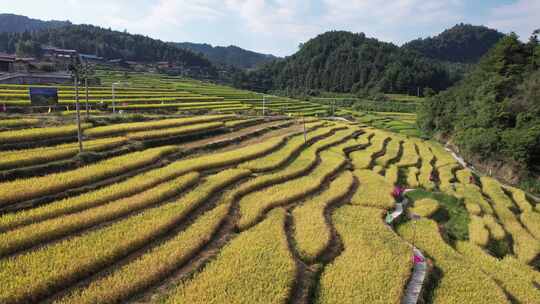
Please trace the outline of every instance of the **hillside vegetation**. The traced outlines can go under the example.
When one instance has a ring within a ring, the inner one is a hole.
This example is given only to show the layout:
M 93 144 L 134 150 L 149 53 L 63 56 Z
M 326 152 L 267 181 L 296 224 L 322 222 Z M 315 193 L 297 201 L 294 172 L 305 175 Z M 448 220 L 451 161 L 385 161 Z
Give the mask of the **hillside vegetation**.
M 241 69 L 250 69 L 276 59 L 273 55 L 263 54 L 247 50 L 234 46 L 225 47 L 186 42 L 180 43 L 171 43 L 167 46 L 162 42 L 145 37 L 101 29 L 95 27 L 74 25 L 68 21 L 45 21 L 12 14 L 0 14 L 0 33 L 4 33 L 0 37 L 0 51 L 11 53 L 17 52 L 17 45 L 24 41 L 30 51 L 29 56 L 39 56 L 39 48 L 31 48 L 34 43 L 46 43 L 57 47 L 78 49 L 82 53 L 94 54 L 108 59 L 119 58 L 137 61 L 157 61 L 161 60 L 174 61 L 181 59 L 189 65 L 193 62 L 193 58 L 188 58 L 186 52 L 176 51 L 175 49 L 186 50 L 206 58 L 216 65 L 230 66 Z M 79 39 L 84 35 L 88 35 L 84 39 Z M 8 35 L 13 32 L 18 35 Z M 228 73 L 235 73 L 233 69 Z M 88 36 L 90 41 L 85 41 Z M 67 27 L 61 30 L 57 29 Z
M 438 90 L 446 89 L 459 78 L 459 74 L 444 64 L 425 58 L 417 53 L 400 48 L 394 44 L 382 42 L 376 39 L 366 37 L 363 33 L 358 34 L 342 31 L 332 31 L 320 35 L 304 44 L 297 53 L 283 60 L 270 63 L 244 77 L 241 82 L 236 84 L 259 90 L 280 90 L 301 91 L 318 90 L 336 92 L 356 92 L 372 90 L 388 92 L 412 92 L 416 93 L 418 88 L 429 87 Z
M 165 61 L 182 63 L 187 67 L 196 67 L 204 69 L 211 73 L 216 73 L 215 68 L 209 60 L 200 55 L 142 35 L 135 35 L 94 26 L 90 25 L 69 25 L 52 29 L 19 33 L 0 33 L 0 52 L 14 53 L 17 51 L 26 53 L 20 55 L 40 56 L 40 45 L 49 45 L 57 47 L 77 50 L 81 53 L 92 54 L 109 59 L 121 58 L 125 60 L 147 62 Z M 28 46 L 21 49 L 21 45 Z
M 231 65 L 237 68 L 248 69 L 254 68 L 261 64 L 267 63 L 278 58 L 272 55 L 263 54 L 243 49 L 236 46 L 229 46 L 225 47 L 219 46 L 213 46 L 209 44 L 202 44 L 186 42 L 181 43 L 173 43 L 175 46 L 192 51 L 196 53 L 201 53 L 211 61 L 217 64 L 227 65 Z
M 451 137 L 467 156 L 478 155 L 482 161 L 487 158 L 511 160 L 522 169 L 538 167 L 540 160 L 540 49 L 537 37 L 533 36 L 528 43 L 521 43 L 516 35 L 511 35 L 502 39 L 463 81 L 454 87 L 427 100 L 419 110 L 419 124 L 425 131 Z
M 413 95 L 430 95 L 433 89 L 438 92 L 446 89 L 457 83 L 486 52 L 505 35 L 498 31 L 482 26 L 459 24 L 432 38 L 414 40 L 401 47 L 372 38 L 368 38 L 365 34 L 342 31 L 333 31 L 324 33 L 300 45 L 299 51 L 293 55 L 282 60 L 270 62 L 249 73 L 237 74 L 233 84 L 238 87 L 260 91 L 270 91 L 289 96 L 320 96 L 326 92 L 339 93 L 350 93 L 362 96 L 374 96 L 378 93 L 399 93 Z
M 505 35 L 495 30 L 482 26 L 476 26 L 468 24 L 458 24 L 436 36 L 423 39 L 416 39 L 404 45 L 403 48 L 416 51 L 429 58 L 445 61 L 467 63 L 475 63 L 493 47 Z
M 0 14 L 0 32 L 8 32 L 21 33 L 27 31 L 32 31 L 55 28 L 71 24 L 69 21 L 58 21 L 54 20 L 50 21 L 45 21 L 29 18 L 25 16 L 16 15 L 12 14 Z

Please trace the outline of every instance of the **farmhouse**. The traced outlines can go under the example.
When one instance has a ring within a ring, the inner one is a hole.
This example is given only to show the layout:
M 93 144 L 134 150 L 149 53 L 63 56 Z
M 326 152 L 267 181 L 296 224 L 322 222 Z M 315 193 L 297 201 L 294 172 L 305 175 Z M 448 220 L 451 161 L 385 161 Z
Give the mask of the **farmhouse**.
M 4 72 L 8 73 L 13 71 L 14 67 L 14 63 L 16 59 L 16 57 L 11 55 L 4 54 L 0 54 L 0 73 L 3 72 Z
M 67 49 L 63 49 L 52 47 L 43 47 L 43 56 L 47 58 L 62 59 L 70 59 L 76 57 L 79 53 L 75 50 Z
M 175 67 L 174 63 L 167 61 L 159 61 L 161 62 L 157 62 L 157 64 L 158 68 L 165 69 L 169 68 L 173 68 Z
M 27 73 L 32 71 L 32 69 L 35 69 L 35 65 L 38 63 L 37 59 L 30 57 L 28 58 L 16 58 L 14 65 L 13 71 L 19 73 Z
M 99 63 L 104 61 L 104 58 L 96 55 L 90 54 L 80 54 L 80 59 L 84 61 L 91 62 Z

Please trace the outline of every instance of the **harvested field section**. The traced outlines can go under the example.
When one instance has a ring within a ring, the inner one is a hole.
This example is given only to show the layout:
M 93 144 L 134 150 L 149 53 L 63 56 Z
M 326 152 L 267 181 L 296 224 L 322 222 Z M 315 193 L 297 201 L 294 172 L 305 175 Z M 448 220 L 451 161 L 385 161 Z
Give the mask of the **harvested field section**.
M 296 154 L 301 152 L 303 148 L 305 148 L 306 144 L 329 136 L 338 130 L 338 127 L 325 127 L 312 132 L 307 133 L 307 139 L 301 134 L 294 137 L 289 140 L 284 148 L 263 158 L 258 159 L 241 164 L 240 167 L 249 169 L 256 172 L 261 172 L 268 171 L 280 165 L 285 164 L 288 159 Z M 342 132 L 335 134 L 337 138 L 343 134 L 349 134 L 349 132 Z
M 217 115 L 213 116 L 208 116 L 185 118 L 162 120 L 157 120 L 145 122 L 117 124 L 106 126 L 91 128 L 85 131 L 85 135 L 95 137 L 99 137 L 130 132 L 145 131 L 156 129 L 168 128 L 184 126 L 199 123 L 204 123 L 216 121 L 221 121 L 234 118 L 234 115 Z
M 410 256 L 411 248 L 389 229 L 382 220 L 384 210 L 354 206 L 344 206 L 336 211 L 333 217 L 333 222 L 344 243 L 344 252 L 330 264 L 326 266 L 321 276 L 319 292 L 316 303 L 399 303 L 405 286 L 410 275 L 411 260 Z
M 467 209 L 470 213 L 478 215 L 482 213 L 491 215 L 494 213 L 493 209 L 491 205 L 483 196 L 481 190 L 478 186 L 471 184 L 462 184 L 458 189 L 458 190 L 463 198 Z
M 35 244 L 54 239 L 92 226 L 100 223 L 109 221 L 135 211 L 150 207 L 173 197 L 189 187 L 194 185 L 199 179 L 199 173 L 192 173 L 162 184 L 140 193 L 123 199 L 111 202 L 105 205 L 87 210 L 82 212 L 53 219 L 26 226 L 19 229 L 0 234 L 0 256 L 19 250 L 27 248 Z
M 338 171 L 338 170 L 345 165 L 345 159 L 332 153 L 322 151 L 320 156 L 321 160 L 319 165 L 310 174 L 294 180 L 273 186 L 245 196 L 240 202 L 240 211 L 241 217 L 238 224 L 240 229 L 244 229 L 256 223 L 257 219 L 263 216 L 264 212 L 272 208 L 278 207 L 300 199 L 320 188 L 323 182 Z
M 173 128 L 169 128 L 152 131 L 144 131 L 129 133 L 126 136 L 131 139 L 136 140 L 145 140 L 166 137 L 182 136 L 199 133 L 206 131 L 211 131 L 222 128 L 226 125 L 221 122 L 212 122 L 210 123 L 204 123 L 185 126 Z
M 292 213 L 294 220 L 294 237 L 296 246 L 299 253 L 302 258 L 309 262 L 314 261 L 323 251 L 328 246 L 331 237 L 328 225 L 325 216 L 325 212 L 330 205 L 334 203 L 339 203 L 339 200 L 343 199 L 353 187 L 354 183 L 354 178 L 351 172 L 347 171 L 332 182 L 327 190 L 320 194 L 307 200 L 300 206 L 295 208 Z
M 354 152 L 350 154 L 353 164 L 356 169 L 364 169 L 369 167 L 372 163 L 374 158 L 380 153 L 384 152 L 385 144 L 389 137 L 386 132 L 374 132 L 374 136 L 370 138 L 370 145 L 366 149 Z
M 419 153 L 422 162 L 421 163 L 420 172 L 418 176 L 418 179 L 420 186 L 430 191 L 434 189 L 436 186 L 432 178 L 434 169 L 432 163 L 435 159 L 433 154 L 425 142 L 417 140 L 416 143 Z
M 359 187 L 352 200 L 352 204 L 361 206 L 388 209 L 392 208 L 394 206 L 395 200 L 391 195 L 394 188 L 392 184 L 388 183 L 385 178 L 370 170 L 355 170 L 354 174 L 359 181 Z
M 409 222 L 398 227 L 398 233 L 410 242 L 415 238 L 415 244 L 419 248 L 434 260 L 434 265 L 442 270 L 442 276 L 433 292 L 432 299 L 433 303 L 510 303 L 507 299 L 503 290 L 486 274 L 469 262 L 445 242 L 441 237 L 436 222 L 426 219 L 413 222 Z
M 112 177 L 155 162 L 167 155 L 179 151 L 175 146 L 166 146 L 128 154 L 110 159 L 85 167 L 65 172 L 47 175 L 47 176 L 16 180 L 10 182 L 0 183 L 0 207 L 31 199 L 37 198 L 41 196 L 52 194 L 98 181 L 108 177 Z
M 540 303 L 540 293 L 529 276 L 518 268 L 511 267 L 507 264 L 487 254 L 479 247 L 467 242 L 459 242 L 457 245 L 457 249 L 468 262 L 477 266 L 495 280 L 507 292 L 520 303 Z
M 227 245 L 214 260 L 199 273 L 192 278 L 181 283 L 165 302 L 170 303 L 265 303 L 285 303 L 291 291 L 295 276 L 295 264 L 288 247 L 285 231 L 285 210 L 277 209 L 269 213 L 267 219 L 256 226 L 240 234 Z
M 513 251 L 519 260 L 525 263 L 531 263 L 540 253 L 540 242 L 531 235 L 522 225 L 517 217 L 511 210 L 513 203 L 506 195 L 502 189 L 501 185 L 494 179 L 487 177 L 482 177 L 482 191 L 491 198 L 494 211 L 506 231 L 512 236 L 513 242 Z
M 482 218 L 485 225 L 488 229 L 490 234 L 490 237 L 495 240 L 502 240 L 506 237 L 506 233 L 502 226 L 501 225 L 496 219 L 494 216 L 487 214 Z
M 470 215 L 469 232 L 469 237 L 471 242 L 479 246 L 483 247 L 487 245 L 489 241 L 490 233 L 485 223 L 482 218 L 475 215 Z
M 419 185 L 418 177 L 419 173 L 420 172 L 418 168 L 414 167 L 408 167 L 406 173 L 407 171 L 407 185 L 411 188 L 417 188 Z
M 109 201 L 136 194 L 155 186 L 160 183 L 170 180 L 174 178 L 193 171 L 209 170 L 240 163 L 240 162 L 262 156 L 278 148 L 286 141 L 286 137 L 277 137 L 258 145 L 253 145 L 211 155 L 206 155 L 174 162 L 162 168 L 149 171 L 112 185 L 74 197 L 65 199 L 40 207 L 9 214 L 0 217 L 0 230 L 11 229 L 18 226 L 67 214 L 81 211 L 85 209 L 101 205 Z
M 416 200 L 413 207 L 411 209 L 410 207 L 410 212 L 423 217 L 428 217 L 428 218 L 432 216 L 438 211 L 440 207 L 439 202 L 433 199 L 427 198 L 424 199 Z
M 79 147 L 78 143 L 72 143 L 49 147 L 45 147 L 29 149 L 8 151 L 0 151 L 0 170 L 10 169 L 12 168 L 39 164 L 52 161 L 73 157 L 79 153 Z M 110 149 L 125 144 L 129 139 L 122 137 L 115 137 L 86 141 L 84 144 L 84 150 L 95 152 Z
M 385 178 L 388 183 L 393 185 L 397 185 L 398 184 L 399 176 L 399 167 L 396 165 L 390 165 L 385 171 Z
M 136 250 L 172 229 L 192 211 L 207 200 L 211 195 L 221 190 L 225 187 L 250 174 L 248 170 L 227 170 L 209 178 L 203 183 L 178 200 L 160 207 L 152 209 L 100 229 L 55 243 L 24 254 L 6 259 L 0 261 L 0 301 L 11 303 L 26 303 L 31 300 L 41 299 L 53 292 L 81 278 L 96 272 L 132 251 Z M 47 269 L 56 269 L 53 273 Z
M 187 261 L 191 255 L 208 241 L 218 228 L 228 214 L 230 206 L 226 204 L 222 204 L 202 216 L 192 225 L 158 247 L 154 248 L 132 262 L 121 267 L 109 274 L 97 280 L 92 281 L 88 286 L 80 287 L 53 303 L 62 304 L 67 304 L 113 303 L 122 301 L 163 278 Z
M 9 131 L 0 132 L 0 144 L 9 144 L 25 142 L 30 141 L 34 141 L 45 140 L 49 138 L 60 137 L 64 137 L 75 136 L 77 133 L 77 125 L 67 125 L 63 126 L 44 128 L 36 128 L 19 130 Z M 92 126 L 91 124 L 83 124 L 81 127 L 84 129 L 88 128 Z
M 134 100 L 123 105 L 130 111 L 110 116 L 106 109 L 90 114 L 84 153 L 79 153 L 75 135 L 53 135 L 33 141 L 18 141 L 0 145 L 0 294 L 0 303 L 98 304 L 199 303 L 404 303 L 503 303 L 522 304 L 539 302 L 540 220 L 531 195 L 460 166 L 444 147 L 434 142 L 348 122 L 348 118 L 304 119 L 305 112 L 330 114 L 332 108 L 286 98 L 268 97 L 266 116 L 220 115 L 182 116 L 181 112 L 199 113 L 231 107 L 250 107 L 250 115 L 261 113 L 262 95 L 175 76 L 162 78 L 127 73 L 138 88 L 118 89 L 119 99 Z M 56 113 L 34 113 L 32 125 L 51 131 L 74 127 L 74 117 Z M 8 121 L 0 133 L 37 131 Z M 105 84 L 110 85 L 123 75 L 106 71 Z M 73 90 L 60 87 L 64 101 L 69 102 Z M 27 91 L 29 86 L 0 86 L 0 89 Z M 94 96 L 107 95 L 109 90 L 95 87 Z M 8 114 L 9 119 L 18 120 L 23 115 Z M 294 115 L 274 115 L 281 111 Z
M 409 140 L 404 140 L 401 158 L 397 164 L 398 167 L 409 167 L 416 166 L 420 160 L 420 158 L 416 150 L 416 147 L 413 141 Z
M 391 136 L 393 137 L 390 137 L 390 141 L 387 143 L 384 155 L 383 155 L 379 157 L 375 160 L 375 164 L 384 167 L 388 167 L 391 162 L 395 160 L 400 156 L 399 154 L 401 150 L 401 139 L 395 136 Z

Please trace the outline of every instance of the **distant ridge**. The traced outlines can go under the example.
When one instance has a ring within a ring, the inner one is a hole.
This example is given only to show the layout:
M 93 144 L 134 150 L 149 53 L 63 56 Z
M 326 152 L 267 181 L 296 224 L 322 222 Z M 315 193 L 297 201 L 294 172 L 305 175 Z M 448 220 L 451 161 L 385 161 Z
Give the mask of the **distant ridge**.
M 190 42 L 177 43 L 173 42 L 172 46 L 191 51 L 195 53 L 200 53 L 213 63 L 220 65 L 226 65 L 235 67 L 241 69 L 253 69 L 260 65 L 268 63 L 279 58 L 272 55 L 259 53 L 243 49 L 233 45 L 225 47 L 219 46 L 213 46 L 209 44 L 190 43 Z M 0 33 L 22 33 L 26 31 L 32 32 L 50 29 L 56 29 L 67 26 L 74 25 L 69 21 L 55 21 L 57 20 L 45 21 L 31 18 L 24 16 L 12 14 L 0 14 Z
M 316 95 L 321 91 L 369 95 L 375 92 L 387 92 L 417 95 L 427 88 L 437 91 L 445 90 L 461 79 L 471 67 L 475 64 L 499 41 L 506 35 L 484 26 L 477 26 L 465 24 L 458 24 L 434 37 L 414 40 L 400 47 L 394 44 L 367 37 L 362 33 L 355 33 L 343 31 L 332 31 L 321 34 L 303 44 L 298 52 L 282 60 L 268 63 L 246 75 L 239 85 L 251 90 L 291 92 L 298 94 Z
M 464 63 L 474 63 L 478 62 L 480 58 L 500 40 L 506 35 L 496 30 L 483 26 L 478 26 L 467 24 L 458 24 L 453 27 L 444 31 L 437 36 L 414 40 L 404 45 L 403 48 L 417 51 L 429 58 L 445 61 Z
M 190 50 L 197 53 L 201 53 L 214 63 L 221 64 L 231 65 L 238 68 L 245 69 L 252 69 L 258 66 L 272 61 L 279 58 L 272 55 L 259 53 L 243 49 L 233 45 L 225 47 L 221 46 L 213 46 L 209 44 L 202 44 L 186 42 L 181 43 L 174 43 L 174 45 L 184 49 Z
M 56 28 L 72 24 L 68 21 L 58 21 L 54 20 L 48 21 L 44 21 L 23 16 L 12 14 L 0 14 L 0 32 L 21 33 L 27 31 L 36 31 L 45 29 Z
M 207 58 L 188 50 L 178 48 L 168 43 L 141 35 L 136 35 L 90 25 L 75 25 L 70 23 L 64 26 L 33 31 L 30 35 L 24 32 L 0 32 L 0 52 L 11 54 L 16 53 L 21 56 L 40 57 L 43 52 L 43 46 L 52 46 L 67 49 L 73 49 L 85 54 L 91 54 L 108 59 L 122 59 L 126 61 L 131 61 L 147 63 L 166 61 L 174 66 L 181 67 L 185 72 L 194 77 L 214 77 L 217 73 L 217 68 Z

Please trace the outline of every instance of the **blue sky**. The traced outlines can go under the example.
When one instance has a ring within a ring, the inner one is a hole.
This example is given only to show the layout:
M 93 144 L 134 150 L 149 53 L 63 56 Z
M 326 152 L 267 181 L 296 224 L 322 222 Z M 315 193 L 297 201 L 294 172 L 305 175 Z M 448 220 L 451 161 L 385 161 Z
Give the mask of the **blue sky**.
M 178 41 L 203 42 L 215 45 L 236 45 L 248 49 L 282 56 L 291 55 L 297 50 L 298 44 L 328 30 L 345 30 L 365 33 L 369 36 L 398 44 L 420 37 L 432 36 L 460 22 L 486 25 L 506 33 L 513 31 L 526 39 L 534 29 L 540 28 L 540 0 L 46 0 L 10 0 L 3 3 L 0 12 L 20 14 L 39 19 L 69 20 L 75 23 L 88 23 L 145 35 L 167 41 Z

